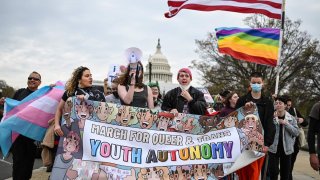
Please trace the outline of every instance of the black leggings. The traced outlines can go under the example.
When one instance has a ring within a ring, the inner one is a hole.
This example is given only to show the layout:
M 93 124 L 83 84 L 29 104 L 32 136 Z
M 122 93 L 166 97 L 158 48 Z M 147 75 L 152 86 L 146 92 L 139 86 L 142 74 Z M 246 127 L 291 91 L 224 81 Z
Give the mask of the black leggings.
M 268 152 L 269 158 L 269 163 L 268 170 L 270 178 L 270 180 L 276 180 L 278 179 L 279 171 L 280 173 L 280 179 L 283 180 L 289 180 L 291 175 L 291 155 L 286 155 L 284 152 L 284 150 L 279 150 L 281 151 L 276 153 L 276 154 Z M 280 172 L 279 169 L 279 162 L 280 164 Z

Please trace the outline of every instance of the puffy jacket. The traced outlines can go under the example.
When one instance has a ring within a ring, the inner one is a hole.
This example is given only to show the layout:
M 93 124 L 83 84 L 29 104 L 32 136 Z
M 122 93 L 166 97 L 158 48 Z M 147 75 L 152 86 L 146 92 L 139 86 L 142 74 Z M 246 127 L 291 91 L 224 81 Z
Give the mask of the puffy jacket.
M 283 136 L 282 134 L 283 140 L 282 138 L 283 144 L 283 146 L 285 154 L 288 155 L 292 154 L 294 151 L 294 147 L 295 139 L 298 135 L 299 137 L 299 132 L 296 119 L 286 111 L 285 114 L 285 120 L 286 120 L 290 123 L 282 126 L 283 130 Z M 269 152 L 273 153 L 277 153 L 277 149 L 279 140 L 280 124 L 278 122 L 278 117 L 277 117 L 273 119 L 273 120 L 276 127 L 276 131 L 274 140 L 273 144 L 269 147 Z
M 176 109 L 179 111 L 178 112 L 182 113 L 185 100 L 180 94 L 182 92 L 180 87 L 178 87 L 173 89 L 166 93 L 165 97 L 164 97 L 161 109 L 165 111 L 171 111 L 172 109 Z M 191 114 L 204 115 L 206 111 L 206 102 L 203 93 L 195 88 L 191 86 L 188 90 L 189 93 L 193 99 L 193 100 L 188 103 L 189 113 Z

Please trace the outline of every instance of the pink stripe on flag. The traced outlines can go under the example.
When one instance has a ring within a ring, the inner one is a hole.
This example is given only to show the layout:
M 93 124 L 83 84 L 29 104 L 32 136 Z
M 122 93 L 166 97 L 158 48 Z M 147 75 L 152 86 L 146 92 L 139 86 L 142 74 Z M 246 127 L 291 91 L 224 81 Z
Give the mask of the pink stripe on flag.
M 12 132 L 12 138 L 11 136 L 12 142 L 14 142 L 19 135 L 18 133 L 14 132 Z
M 8 112 L 7 112 L 4 120 L 9 118 L 11 116 L 18 113 L 23 110 L 29 105 L 35 101 L 39 100 L 38 99 L 43 97 L 46 96 L 50 97 L 55 100 L 59 102 L 61 98 L 64 91 L 64 90 L 59 89 L 55 88 L 53 88 L 50 92 L 42 96 L 30 101 L 26 102 L 23 104 L 17 106 Z
M 65 86 L 65 83 L 61 81 L 57 81 L 55 84 L 58 86 Z
M 53 90 L 49 90 L 51 91 L 43 96 L 47 96 L 53 99 L 54 99 L 59 102 L 64 92 L 64 90 L 55 88 L 51 89 Z
M 40 126 L 43 127 L 47 128 L 48 126 L 48 121 L 53 118 L 54 118 L 54 114 L 47 113 L 39 109 L 35 108 L 31 106 L 29 106 L 22 111 L 17 114 L 17 118 L 18 117 L 26 121 Z
M 29 105 L 37 99 L 33 100 L 32 100 L 25 103 L 17 106 L 8 112 L 7 112 L 5 117 L 7 117 L 3 120 L 5 120 L 9 118 L 13 115 L 17 114 L 18 113 L 24 109 Z

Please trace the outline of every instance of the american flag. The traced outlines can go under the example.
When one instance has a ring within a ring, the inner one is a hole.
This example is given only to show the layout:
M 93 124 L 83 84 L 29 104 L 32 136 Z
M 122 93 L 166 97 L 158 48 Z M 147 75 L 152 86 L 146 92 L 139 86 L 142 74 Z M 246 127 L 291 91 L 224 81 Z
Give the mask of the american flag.
M 195 10 L 202 11 L 217 11 L 215 10 L 228 11 L 242 13 L 257 13 L 265 15 L 271 18 L 281 19 L 282 9 L 282 0 L 168 0 L 169 12 L 165 12 L 165 17 L 170 18 L 176 15 L 180 10 L 185 9 Z

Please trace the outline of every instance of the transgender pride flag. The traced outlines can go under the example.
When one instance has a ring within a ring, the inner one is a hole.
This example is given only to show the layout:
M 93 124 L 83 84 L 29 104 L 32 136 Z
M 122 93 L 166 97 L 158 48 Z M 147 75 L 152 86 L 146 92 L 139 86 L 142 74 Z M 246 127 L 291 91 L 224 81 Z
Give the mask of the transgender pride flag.
M 25 136 L 38 141 L 42 141 L 43 138 L 48 127 L 48 121 L 54 117 L 58 104 L 64 92 L 64 88 L 62 83 L 58 82 L 55 87 L 46 86 L 34 92 L 25 98 L 21 101 L 19 101 L 8 98 L 7 97 L 5 101 L 4 114 L 1 124 L 0 122 L 0 144 L 1 150 L 4 156 L 7 156 L 11 146 L 20 133 Z

